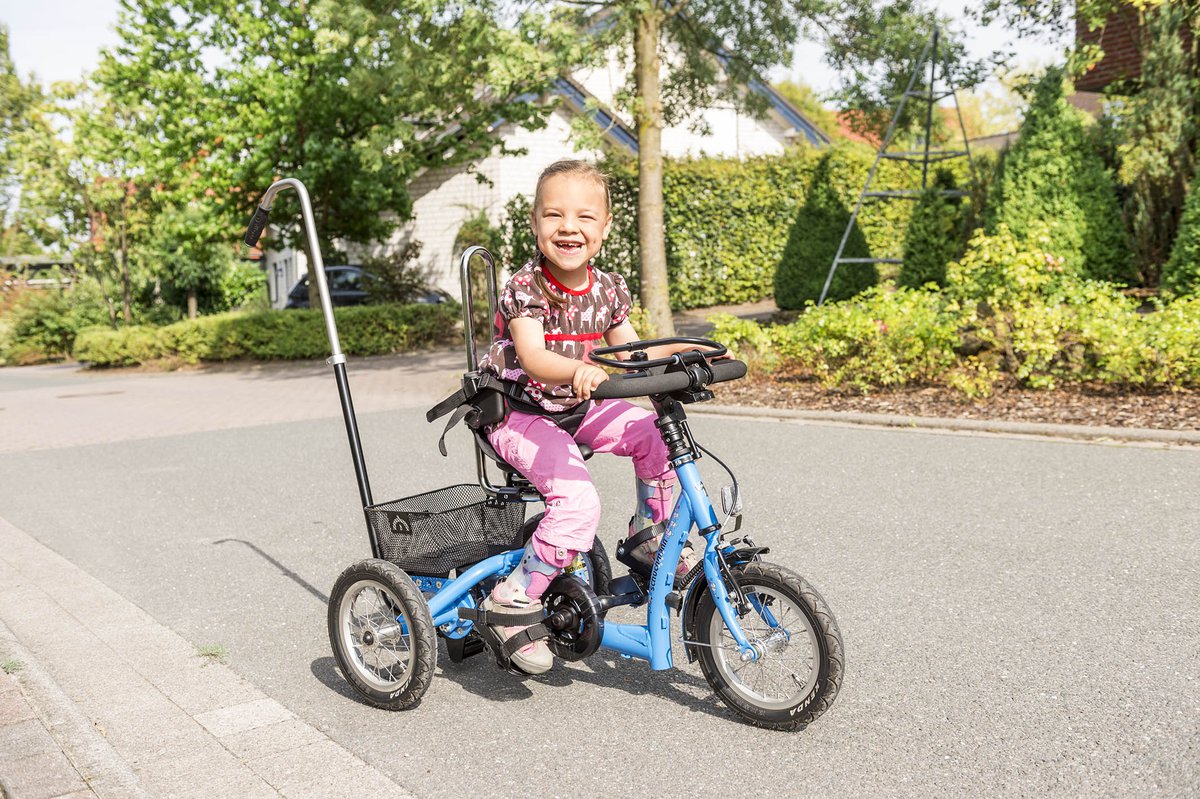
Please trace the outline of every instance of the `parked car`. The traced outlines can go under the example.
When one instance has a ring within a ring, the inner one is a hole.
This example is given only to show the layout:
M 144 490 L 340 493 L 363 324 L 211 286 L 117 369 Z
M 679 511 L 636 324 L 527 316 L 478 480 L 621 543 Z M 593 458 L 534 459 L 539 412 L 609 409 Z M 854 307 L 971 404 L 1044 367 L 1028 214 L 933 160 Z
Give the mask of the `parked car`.
M 363 286 L 364 272 L 361 267 L 353 265 L 336 265 L 325 267 L 326 278 L 332 305 L 339 307 L 365 304 L 368 294 Z M 308 276 L 304 275 L 289 293 L 285 308 L 309 308 Z
M 372 279 L 372 275 L 356 265 L 334 265 L 325 267 L 327 281 L 332 305 L 336 307 L 358 305 L 364 304 L 369 299 L 365 284 Z M 308 285 L 308 278 L 305 274 L 289 293 L 285 308 L 309 308 Z M 428 289 L 418 293 L 411 302 L 432 304 L 449 302 L 453 299 L 448 293 L 440 289 Z

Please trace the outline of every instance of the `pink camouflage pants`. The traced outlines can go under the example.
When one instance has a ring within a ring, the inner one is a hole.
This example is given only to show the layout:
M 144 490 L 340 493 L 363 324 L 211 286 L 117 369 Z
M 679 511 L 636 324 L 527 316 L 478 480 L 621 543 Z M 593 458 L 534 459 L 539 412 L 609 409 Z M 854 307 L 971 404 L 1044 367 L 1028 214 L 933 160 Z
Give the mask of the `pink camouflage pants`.
M 590 550 L 599 525 L 601 510 L 600 500 L 576 442 L 589 446 L 597 453 L 611 453 L 632 459 L 636 476 L 641 479 L 673 484 L 676 475 L 667 462 L 667 449 L 655 424 L 656 414 L 625 401 L 611 399 L 593 403 L 577 430 L 574 439 L 548 417 L 512 411 L 503 423 L 488 434 L 488 440 L 503 459 L 521 472 L 545 498 L 546 514 L 534 534 L 535 550 L 543 561 L 559 567 L 569 564 L 575 552 Z M 670 487 L 664 487 L 650 503 L 654 523 L 662 521 L 669 511 Z

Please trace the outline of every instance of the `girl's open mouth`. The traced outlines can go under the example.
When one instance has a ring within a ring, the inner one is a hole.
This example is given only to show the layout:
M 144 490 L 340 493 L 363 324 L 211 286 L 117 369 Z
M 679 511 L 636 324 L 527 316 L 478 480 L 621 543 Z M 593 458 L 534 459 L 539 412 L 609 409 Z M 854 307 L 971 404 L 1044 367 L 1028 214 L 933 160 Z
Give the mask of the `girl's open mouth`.
M 574 242 L 555 242 L 554 247 L 565 254 L 574 254 L 579 252 L 583 247 L 582 243 Z

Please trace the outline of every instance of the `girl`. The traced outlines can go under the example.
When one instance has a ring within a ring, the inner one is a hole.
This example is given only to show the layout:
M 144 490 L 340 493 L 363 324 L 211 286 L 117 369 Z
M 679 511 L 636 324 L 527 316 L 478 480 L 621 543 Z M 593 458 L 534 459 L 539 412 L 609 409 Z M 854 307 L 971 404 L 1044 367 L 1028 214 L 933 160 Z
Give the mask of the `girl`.
M 620 399 L 590 403 L 591 392 L 609 375 L 587 357 L 603 341 L 612 346 L 639 339 L 627 318 L 633 301 L 622 276 L 595 269 L 591 263 L 613 226 L 606 176 L 586 162 L 565 159 L 547 167 L 539 178 L 530 220 L 538 247 L 534 259 L 513 275 L 501 293 L 494 340 L 480 367 L 523 387 L 527 396 L 545 412 L 539 414 L 510 410 L 504 421 L 488 432 L 488 439 L 501 458 L 520 471 L 545 497 L 546 514 L 529 541 L 519 566 L 495 587 L 483 607 L 528 608 L 537 604 L 551 581 L 582 551 L 590 550 L 600 519 L 600 501 L 576 443 L 586 444 L 596 452 L 610 452 L 631 458 L 638 481 L 638 505 L 630 524 L 630 536 L 662 522 L 667 516 L 675 477 L 652 413 Z M 511 660 L 524 671 L 535 675 L 549 670 L 554 658 L 543 639 L 517 650 Z M 661 531 L 632 553 L 647 563 L 652 562 L 661 538 Z M 689 546 L 676 570 L 684 574 L 699 561 Z M 651 347 L 649 358 L 663 357 L 688 347 Z M 495 631 L 505 640 L 525 628 L 506 627 Z

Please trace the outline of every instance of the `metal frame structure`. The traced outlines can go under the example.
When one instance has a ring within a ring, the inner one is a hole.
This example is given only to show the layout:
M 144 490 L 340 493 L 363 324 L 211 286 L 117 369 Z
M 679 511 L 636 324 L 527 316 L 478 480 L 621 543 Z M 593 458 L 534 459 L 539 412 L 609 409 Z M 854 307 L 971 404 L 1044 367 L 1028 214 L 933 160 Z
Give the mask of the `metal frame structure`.
M 893 199 L 918 199 L 927 188 L 930 164 L 962 157 L 967 157 L 973 185 L 976 181 L 973 162 L 957 96 L 944 63 L 942 78 L 946 88 L 941 92 L 936 91 L 940 30 L 935 24 L 932 35 L 923 50 L 904 93 L 901 97 L 842 237 L 817 303 L 822 306 L 829 291 L 835 272 L 840 264 L 884 263 L 901 264 L 902 258 L 843 258 L 842 255 L 866 198 Z M 923 150 L 888 152 L 898 122 L 909 98 L 923 99 L 926 103 Z M 922 164 L 921 189 L 881 191 L 870 191 L 880 161 L 886 159 Z M 931 150 L 931 134 L 934 104 L 948 97 L 953 98 L 963 144 L 963 150 Z M 929 65 L 929 80 L 927 90 L 912 91 L 918 77 L 922 72 L 927 61 Z M 965 197 L 970 193 L 960 190 L 941 190 L 940 195 L 944 197 Z

